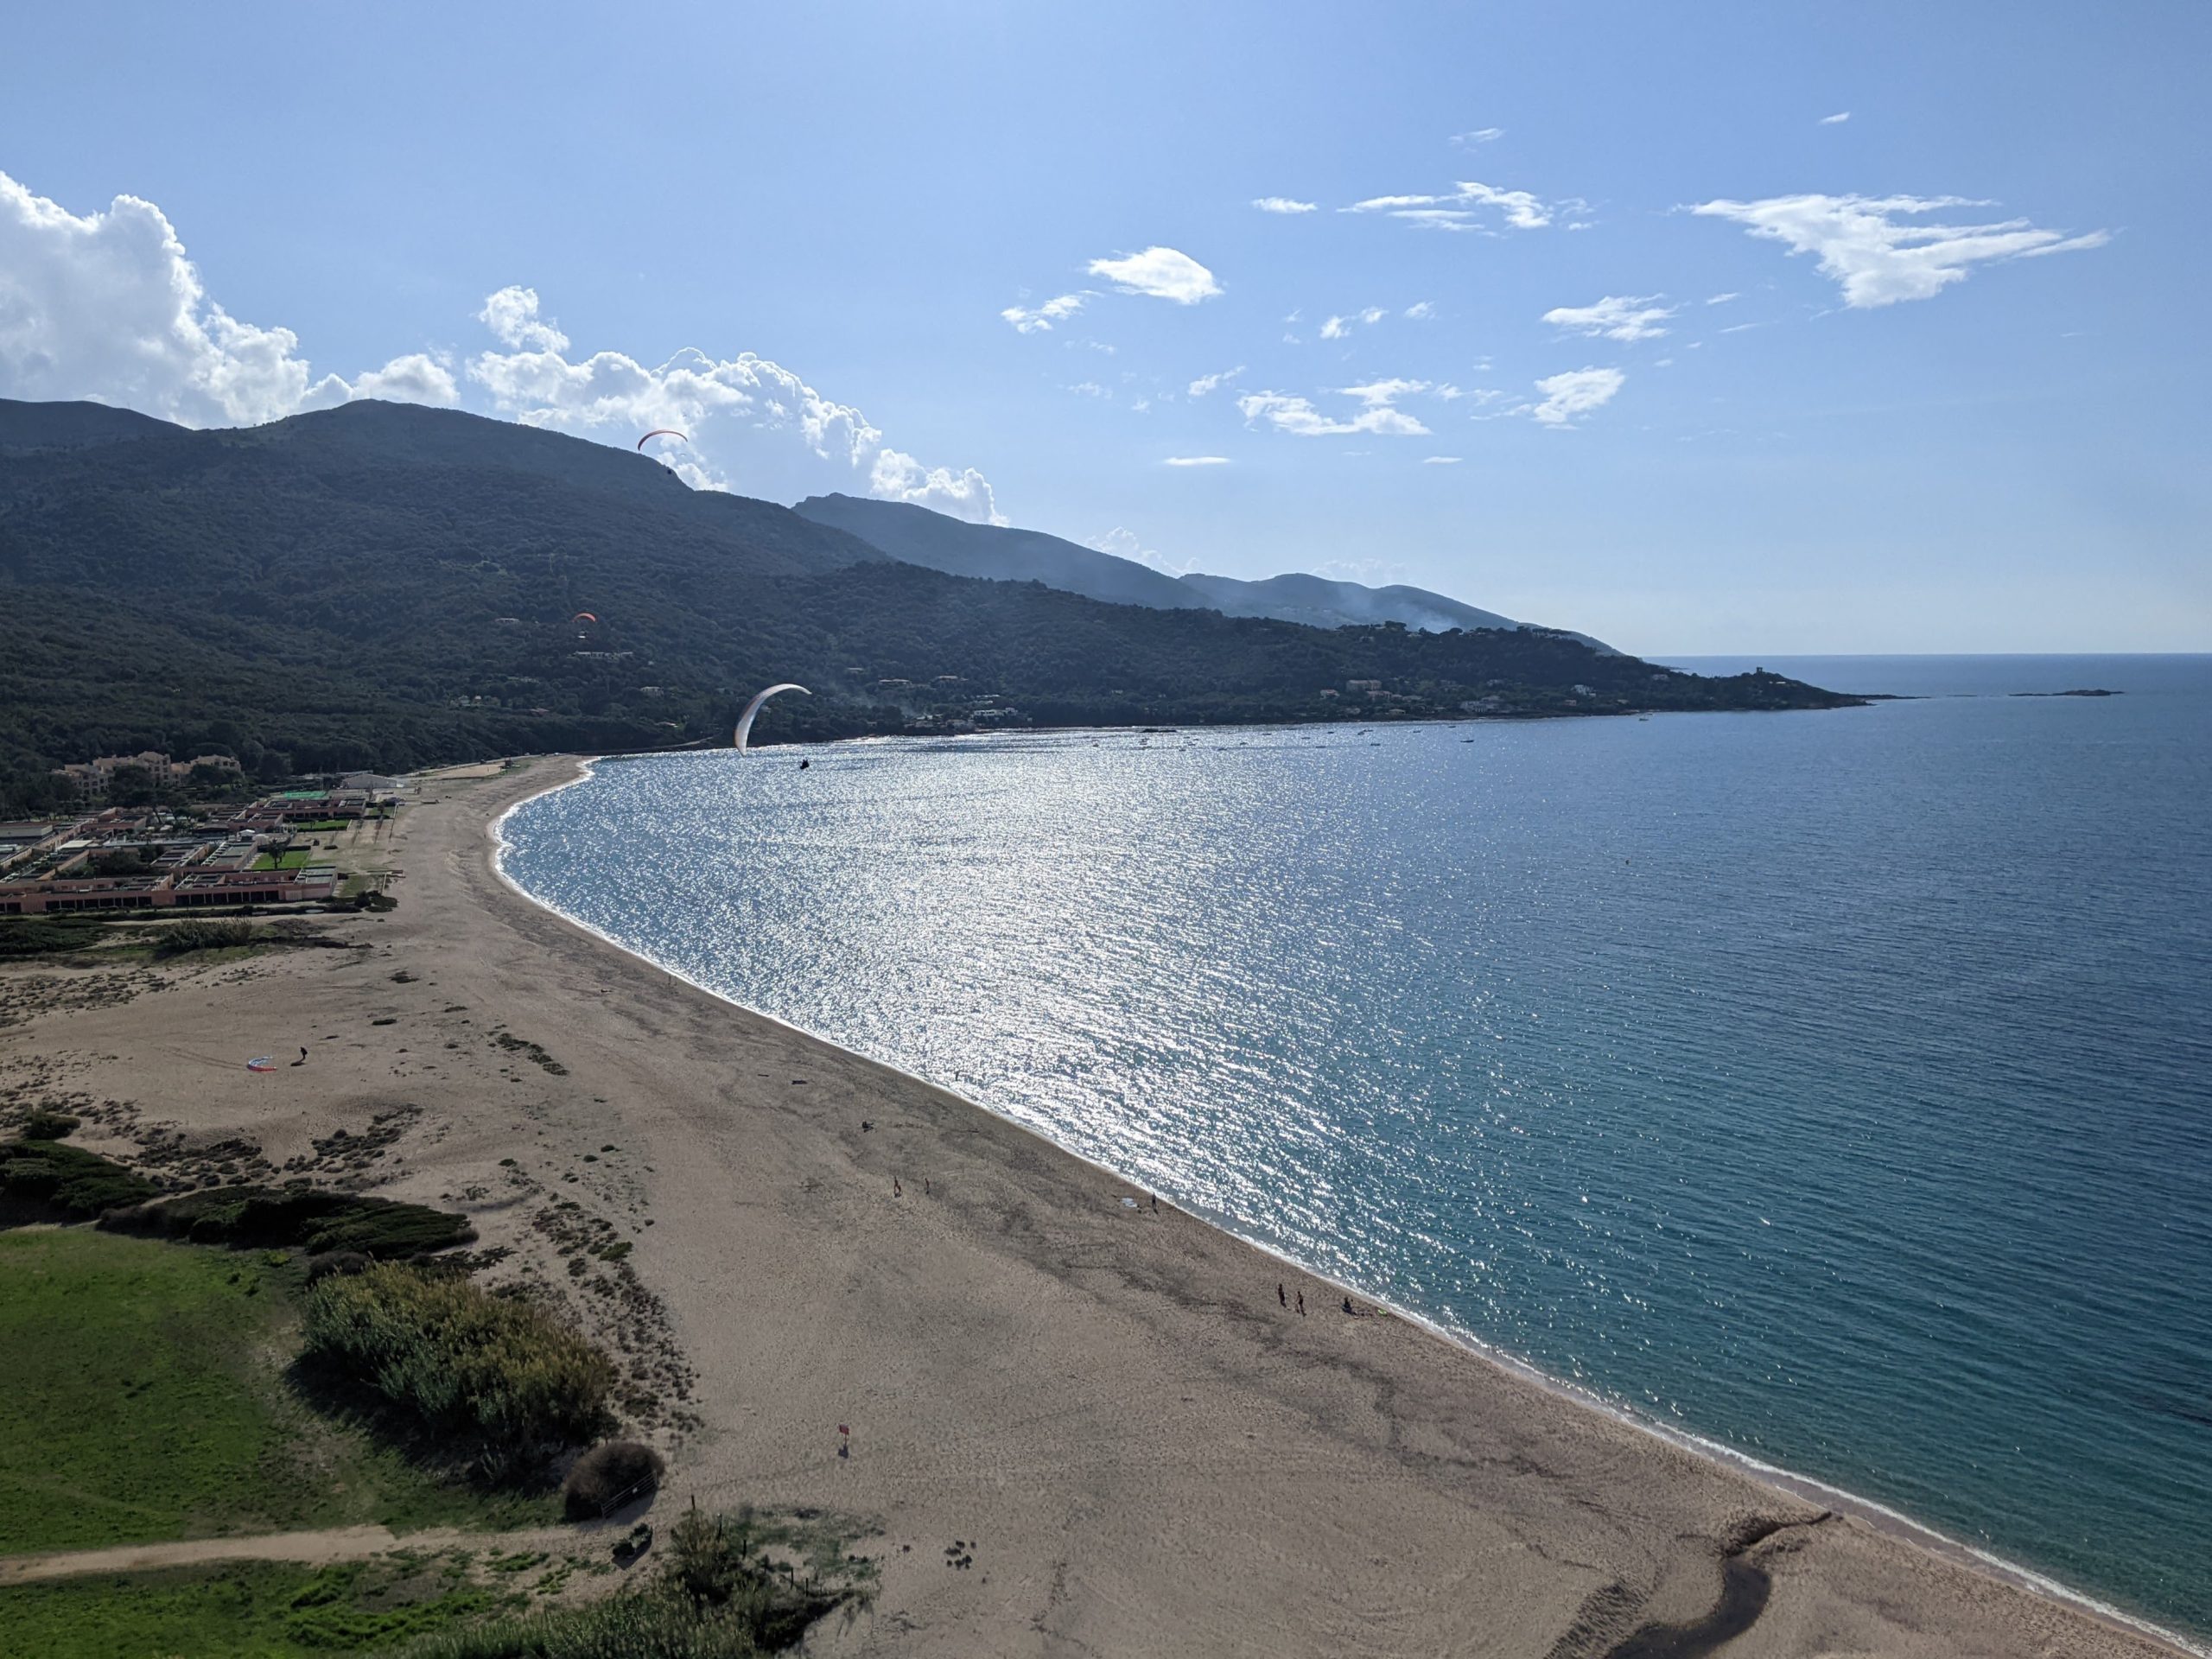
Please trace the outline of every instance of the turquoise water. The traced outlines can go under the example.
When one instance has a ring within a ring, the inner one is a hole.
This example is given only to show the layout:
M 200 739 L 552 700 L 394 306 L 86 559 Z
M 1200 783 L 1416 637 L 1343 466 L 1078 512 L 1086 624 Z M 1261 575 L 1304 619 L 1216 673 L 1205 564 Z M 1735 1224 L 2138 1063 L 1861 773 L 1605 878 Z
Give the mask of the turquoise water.
M 727 996 L 961 1091 L 1269 1247 L 1665 1423 L 1864 1496 L 2166 1626 L 2212 1635 L 2212 658 L 1764 659 L 1840 689 L 1936 694 L 1839 713 L 890 741 L 785 750 L 618 760 L 509 819 L 507 871 L 543 900 Z M 2081 684 L 2124 690 L 2105 700 L 2011 698 Z

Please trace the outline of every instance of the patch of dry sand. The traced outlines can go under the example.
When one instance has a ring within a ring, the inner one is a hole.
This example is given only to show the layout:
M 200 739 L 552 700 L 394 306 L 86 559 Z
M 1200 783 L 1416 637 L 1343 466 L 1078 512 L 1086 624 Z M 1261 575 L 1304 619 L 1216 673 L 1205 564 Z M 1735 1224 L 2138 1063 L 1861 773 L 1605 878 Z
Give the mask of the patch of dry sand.
M 955 1097 L 715 1000 L 607 945 L 520 897 L 493 871 L 488 825 L 511 804 L 572 774 L 565 761 L 508 770 L 437 775 L 391 832 L 400 908 L 324 925 L 358 949 L 278 951 L 216 969 L 171 969 L 127 1003 L 70 997 L 0 1032 L 0 1086 L 92 1107 L 117 1147 L 167 1122 L 192 1147 L 247 1142 L 269 1163 L 470 1211 L 501 1275 L 544 1281 L 626 1358 L 630 1402 L 672 1458 L 660 1506 L 812 1505 L 876 1518 L 882 1590 L 872 1614 L 816 1640 L 823 1651 L 935 1655 L 1478 1655 L 1599 1659 L 1655 1624 L 1694 1630 L 1721 1605 L 1726 1560 L 1758 1570 L 1771 1590 L 1727 1656 L 2147 1656 L 2171 1649 L 1614 1421 L 1390 1315 L 1345 1319 L 1336 1290 L 1167 1207 L 1124 1207 L 1135 1188 Z M 250 1076 L 242 1060 L 306 1046 L 308 1063 Z M 1277 1281 L 1307 1290 L 1308 1318 L 1277 1306 Z

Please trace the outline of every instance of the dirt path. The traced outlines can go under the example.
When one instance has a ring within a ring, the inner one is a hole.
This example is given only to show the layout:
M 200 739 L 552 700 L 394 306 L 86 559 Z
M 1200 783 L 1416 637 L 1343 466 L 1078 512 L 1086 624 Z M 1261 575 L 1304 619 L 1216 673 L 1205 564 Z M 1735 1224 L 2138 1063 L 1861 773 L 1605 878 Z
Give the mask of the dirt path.
M 68 1552 L 0 1557 L 0 1588 L 73 1576 L 139 1572 L 235 1560 L 276 1561 L 315 1566 L 368 1558 L 399 1548 L 429 1553 L 461 1547 L 496 1547 L 503 1551 L 573 1549 L 589 1538 L 588 1529 L 570 1529 L 485 1533 L 442 1529 L 398 1535 L 379 1524 L 318 1530 L 139 1544 Z

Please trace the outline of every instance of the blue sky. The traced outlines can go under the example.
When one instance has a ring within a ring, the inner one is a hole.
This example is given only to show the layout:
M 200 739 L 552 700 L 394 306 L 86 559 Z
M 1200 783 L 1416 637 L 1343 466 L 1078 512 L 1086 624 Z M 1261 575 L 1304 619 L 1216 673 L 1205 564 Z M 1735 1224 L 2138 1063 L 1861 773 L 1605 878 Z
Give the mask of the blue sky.
M 1252 577 L 1294 569 L 1417 584 L 1649 652 L 2212 649 L 2212 479 L 2202 391 L 2212 13 L 2180 3 L 2098 14 L 2056 5 L 1018 6 L 1014 4 L 814 6 L 49 8 L 11 18 L 0 98 L 0 396 L 96 397 L 202 424 L 240 423 L 366 394 L 446 402 L 627 445 L 652 424 L 691 432 L 667 457 L 694 480 L 785 500 L 830 488 L 905 497 L 1185 567 Z

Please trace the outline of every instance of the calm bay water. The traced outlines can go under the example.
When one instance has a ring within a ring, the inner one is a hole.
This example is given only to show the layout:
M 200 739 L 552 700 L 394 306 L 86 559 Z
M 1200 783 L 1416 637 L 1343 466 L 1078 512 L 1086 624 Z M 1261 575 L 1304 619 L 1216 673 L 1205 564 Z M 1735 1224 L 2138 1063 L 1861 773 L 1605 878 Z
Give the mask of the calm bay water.
M 711 989 L 962 1092 L 1282 1253 L 1677 1428 L 1847 1489 L 2173 1629 L 2212 1632 L 2212 658 L 1763 658 L 1839 689 L 1927 696 L 1841 713 L 888 741 L 787 750 L 617 760 L 510 818 L 506 870 L 536 897 Z M 2101 700 L 2012 698 L 2086 684 L 2127 693 Z

